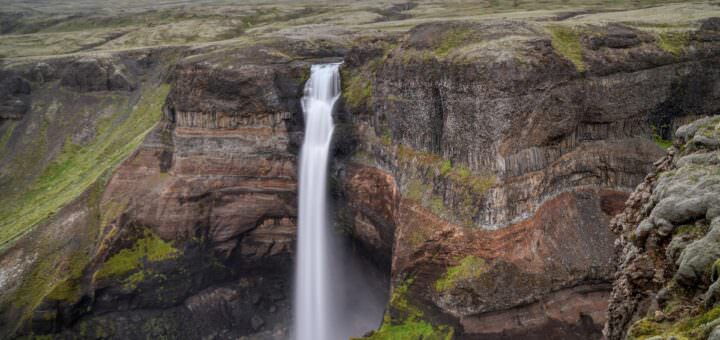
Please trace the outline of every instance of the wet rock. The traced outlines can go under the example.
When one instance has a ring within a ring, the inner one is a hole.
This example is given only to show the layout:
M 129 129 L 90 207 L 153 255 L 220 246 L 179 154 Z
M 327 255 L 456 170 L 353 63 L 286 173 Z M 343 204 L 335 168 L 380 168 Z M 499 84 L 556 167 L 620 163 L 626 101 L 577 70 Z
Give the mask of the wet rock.
M 378 262 L 389 268 L 391 260 L 398 214 L 400 195 L 394 179 L 390 174 L 379 169 L 351 163 L 343 180 L 344 186 L 343 191 L 350 215 L 349 217 L 353 235 L 356 240 L 365 247 L 368 254 Z

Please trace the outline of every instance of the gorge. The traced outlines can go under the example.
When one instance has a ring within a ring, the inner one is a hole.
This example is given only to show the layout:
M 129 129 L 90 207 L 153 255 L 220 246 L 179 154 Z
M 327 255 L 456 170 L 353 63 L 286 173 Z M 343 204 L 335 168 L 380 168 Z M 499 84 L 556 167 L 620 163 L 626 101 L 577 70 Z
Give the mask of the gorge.
M 720 88 L 720 6 L 711 2 L 627 1 L 515 1 L 286 3 L 278 1 L 108 4 L 74 1 L 71 6 L 40 0 L 31 7 L 19 0 L 0 5 L 0 283 L 0 338 L 5 339 L 475 339 L 718 339 L 720 331 L 717 291 L 719 249 L 717 237 Z

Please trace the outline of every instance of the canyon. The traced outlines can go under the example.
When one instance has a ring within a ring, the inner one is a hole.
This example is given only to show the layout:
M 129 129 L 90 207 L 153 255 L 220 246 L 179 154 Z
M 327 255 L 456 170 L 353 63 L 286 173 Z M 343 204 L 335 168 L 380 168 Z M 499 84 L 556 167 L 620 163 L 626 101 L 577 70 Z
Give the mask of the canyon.
M 31 21 L 22 14 L 8 14 L 0 46 L 0 189 L 0 333 L 2 338 L 90 338 L 287 339 L 293 328 L 293 270 L 297 252 L 299 160 L 305 125 L 301 100 L 313 65 L 340 62 L 341 94 L 334 111 L 328 182 L 331 229 L 362 273 L 344 272 L 345 280 L 361 282 L 385 305 L 381 323 L 362 336 L 367 339 L 579 339 L 716 338 L 717 280 L 718 145 L 720 102 L 720 7 L 708 3 L 658 4 L 612 8 L 559 4 L 553 8 L 436 7 L 432 2 L 383 5 L 372 3 L 331 9 L 259 4 L 251 19 L 242 15 L 238 29 L 217 33 L 215 41 L 169 39 L 167 44 L 130 45 L 136 25 L 98 32 L 99 43 L 48 53 L 16 43 L 16 39 L 47 38 L 41 25 L 71 25 L 74 21 Z M 207 6 L 213 11 L 181 20 L 213 20 L 211 28 L 224 27 L 216 12 L 228 8 Z M 172 32 L 184 32 L 180 21 L 167 24 Z M 346 301 L 365 313 L 362 302 Z

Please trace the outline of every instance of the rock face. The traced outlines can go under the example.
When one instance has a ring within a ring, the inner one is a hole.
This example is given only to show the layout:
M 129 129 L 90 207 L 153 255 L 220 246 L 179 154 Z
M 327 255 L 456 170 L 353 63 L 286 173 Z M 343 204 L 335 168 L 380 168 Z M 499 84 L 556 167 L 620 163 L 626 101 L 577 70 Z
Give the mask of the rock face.
M 94 91 L 112 91 L 116 90 L 127 91 L 133 90 L 135 86 L 128 76 L 122 64 L 116 63 L 108 59 L 86 58 L 80 58 L 66 67 L 60 81 L 61 85 L 78 89 L 83 92 Z
M 392 272 L 395 293 L 391 299 L 389 327 L 415 321 L 419 315 L 435 324 L 452 326 L 456 337 L 492 339 L 600 338 L 613 276 L 613 235 L 605 225 L 621 210 L 628 193 L 653 168 L 652 163 L 664 154 L 652 140 L 672 136 L 671 128 L 700 113 L 718 112 L 720 101 L 715 94 L 719 77 L 717 31 L 703 28 L 689 34 L 689 47 L 677 56 L 659 47 L 654 35 L 629 27 L 613 25 L 571 32 L 579 47 L 580 58 L 564 54 L 557 28 L 503 21 L 484 24 L 435 23 L 418 26 L 399 39 L 373 40 L 349 52 L 344 93 L 348 110 L 355 113 L 356 131 L 361 141 L 349 163 L 362 164 L 367 177 L 378 170 L 391 174 L 402 196 L 394 219 L 395 231 Z M 371 239 L 383 230 L 382 222 L 375 228 L 363 228 L 362 236 Z M 419 311 L 408 310 L 408 303 Z
M 11 72 L 5 72 L 2 75 L 2 81 L 0 81 L 0 122 L 4 120 L 16 120 L 21 119 L 23 115 L 27 112 L 29 105 L 29 95 L 31 92 L 30 84 L 20 76 Z
M 616 245 L 618 257 L 618 268 L 609 307 L 608 320 L 604 332 L 608 339 L 668 338 L 673 335 L 696 339 L 705 339 L 720 330 L 717 319 L 717 261 L 720 256 L 720 240 L 717 235 L 720 230 L 720 180 L 718 176 L 720 150 L 720 116 L 698 120 L 677 129 L 675 145 L 664 158 L 656 162 L 656 170 L 641 183 L 627 201 L 625 210 L 613 220 L 611 227 L 619 236 Z
M 161 118 L 130 156 L 57 214 L 4 251 L 2 258 L 2 334 L 51 334 L 68 338 L 144 338 L 148 336 L 195 338 L 284 338 L 288 337 L 293 251 L 296 223 L 296 141 L 303 125 L 299 102 L 310 62 L 281 60 L 265 53 L 261 52 L 251 48 L 233 51 L 234 59 L 216 63 L 207 55 L 197 60 L 182 60 L 162 79 L 172 79 L 172 86 L 151 84 L 164 90 L 159 95 L 160 104 L 145 113 Z M 129 97 L 138 95 L 131 79 L 147 76 L 138 72 L 123 74 L 125 60 L 118 56 L 114 62 L 84 59 L 66 62 L 59 78 L 33 77 L 40 65 L 25 67 L 27 77 L 38 83 L 84 93 L 110 91 L 106 95 L 131 91 Z M 145 97 L 151 86 L 143 83 L 140 96 Z M 17 87 L 7 93 L 18 94 Z

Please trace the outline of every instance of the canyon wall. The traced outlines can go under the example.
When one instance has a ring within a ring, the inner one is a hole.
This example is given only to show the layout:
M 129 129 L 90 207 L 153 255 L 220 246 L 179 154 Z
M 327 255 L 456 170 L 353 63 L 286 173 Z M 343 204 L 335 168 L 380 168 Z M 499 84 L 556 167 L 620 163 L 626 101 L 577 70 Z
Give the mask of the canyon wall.
M 0 333 L 11 337 L 29 335 L 107 338 L 173 337 L 208 338 L 287 338 L 288 332 L 297 201 L 296 164 L 303 123 L 299 100 L 312 63 L 343 60 L 343 101 L 337 112 L 330 183 L 337 223 L 334 230 L 349 235 L 358 252 L 392 275 L 392 290 L 382 327 L 368 338 L 381 339 L 408 329 L 427 338 L 542 339 L 553 337 L 572 339 L 600 338 L 615 271 L 613 234 L 608 227 L 634 187 L 645 179 L 676 127 L 692 119 L 720 111 L 720 33 L 716 19 L 701 22 L 671 49 L 650 32 L 616 23 L 575 29 L 529 22 L 491 20 L 484 23 L 432 23 L 419 25 L 406 32 L 310 40 L 278 38 L 228 44 L 57 57 L 3 64 L 0 86 L 0 183 L 10 194 L 0 199 Z M 609 329 L 621 329 L 631 320 L 615 321 L 612 311 Z
M 350 191 L 372 186 L 355 182 L 375 182 L 386 202 L 400 192 L 399 202 L 385 212 L 373 203 L 350 199 L 356 215 L 349 221 L 355 233 L 373 249 L 384 248 L 391 261 L 394 292 L 390 302 L 388 328 L 417 324 L 419 318 L 453 328 L 455 337 L 493 339 L 600 338 L 614 275 L 613 249 L 614 235 L 608 227 L 611 218 L 621 211 L 628 194 L 652 169 L 676 127 L 695 117 L 719 112 L 720 36 L 711 19 L 688 35 L 687 45 L 677 54 L 662 48 L 650 33 L 626 26 L 610 25 L 558 34 L 556 27 L 501 21 L 482 24 L 436 23 L 417 26 L 398 39 L 369 39 L 349 52 L 344 95 L 348 110 L 353 113 L 360 142 L 344 167 Z M 580 57 L 567 52 L 563 44 L 576 43 Z M 387 240 L 394 229 L 393 247 Z
M 69 92 L 70 98 L 54 97 L 55 111 L 42 107 L 26 112 L 26 120 L 44 119 L 57 112 L 59 120 L 77 113 L 73 109 L 87 112 L 83 124 L 69 125 L 62 121 L 51 121 L 46 125 L 66 127 L 61 138 L 47 131 L 49 140 L 67 140 L 58 155 L 47 154 L 49 166 L 37 165 L 40 180 L 63 159 L 90 161 L 89 167 L 99 170 L 98 177 L 70 184 L 87 186 L 79 189 L 78 197 L 59 203 L 60 210 L 47 212 L 50 218 L 25 233 L 2 252 L 2 334 L 50 334 L 65 338 L 144 338 L 150 336 L 236 338 L 242 336 L 273 339 L 287 337 L 290 318 L 292 263 L 296 224 L 296 179 L 297 143 L 303 125 L 299 101 L 311 61 L 285 59 L 252 47 L 223 52 L 219 61 L 211 51 L 201 51 L 200 56 L 187 57 L 187 52 L 161 51 L 154 62 L 159 65 L 127 74 L 139 78 L 141 71 L 152 75 L 147 80 L 118 90 L 111 81 L 94 84 L 102 72 L 135 57 L 122 55 L 107 59 L 53 61 L 73 74 L 73 81 L 47 80 L 47 85 L 30 77 L 43 63 L 15 66 L 13 70 L 22 92 L 26 85 L 33 90 L 28 99 L 38 101 L 41 95 L 53 91 Z M 133 142 L 118 164 L 92 163 L 113 155 L 110 148 L 93 150 L 93 140 L 79 140 L 82 134 L 101 134 L 103 120 L 112 119 L 115 128 L 124 117 L 106 118 L 118 108 L 72 99 L 87 96 L 111 98 L 128 93 L 127 111 L 137 110 L 151 94 L 154 102 L 140 113 L 148 120 L 144 128 L 115 143 Z M 13 168 L 31 128 L 21 118 L 14 130 L 8 130 L 10 153 L 17 145 L 18 154 L 4 163 L 6 177 L 24 175 Z M 62 172 L 49 178 L 61 184 L 68 175 Z M 65 192 L 50 199 L 63 200 L 73 193 Z M 79 70 L 69 70 L 77 64 L 82 65 Z M 30 187 L 39 180 L 29 178 Z M 78 150 L 65 151 L 71 145 Z

